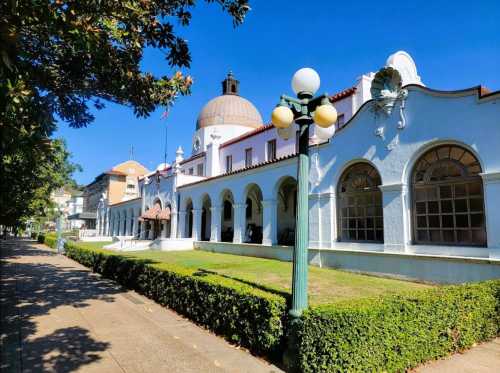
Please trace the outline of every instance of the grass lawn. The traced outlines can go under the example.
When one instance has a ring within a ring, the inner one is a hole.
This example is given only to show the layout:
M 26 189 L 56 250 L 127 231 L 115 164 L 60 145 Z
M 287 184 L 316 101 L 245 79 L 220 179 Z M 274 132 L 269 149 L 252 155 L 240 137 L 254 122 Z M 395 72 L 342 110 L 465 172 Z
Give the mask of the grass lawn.
M 91 249 L 102 249 L 103 247 L 112 243 L 112 241 L 87 242 L 79 241 L 77 242 L 78 246 L 79 246 Z
M 196 250 L 192 251 L 166 252 L 148 250 L 135 252 L 119 253 L 121 255 L 151 260 L 158 263 L 162 262 L 171 263 L 186 267 L 211 271 L 224 275 L 268 286 L 282 291 L 291 292 L 292 263 L 275 260 L 208 252 Z M 333 269 L 325 269 L 309 266 L 309 300 L 312 305 L 331 303 L 356 298 L 377 296 L 382 294 L 397 293 L 413 290 L 429 288 L 431 285 L 412 282 L 351 273 Z M 107 243 L 97 242 L 82 242 L 78 244 L 90 248 L 101 248 Z

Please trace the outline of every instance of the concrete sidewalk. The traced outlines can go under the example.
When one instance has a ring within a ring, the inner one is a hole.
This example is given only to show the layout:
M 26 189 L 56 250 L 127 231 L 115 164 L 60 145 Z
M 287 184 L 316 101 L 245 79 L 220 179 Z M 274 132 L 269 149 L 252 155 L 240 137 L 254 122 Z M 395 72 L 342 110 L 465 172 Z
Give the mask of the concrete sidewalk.
M 496 373 L 500 372 L 500 338 L 497 338 L 492 341 L 481 344 L 461 354 L 455 354 L 440 360 L 430 362 L 414 370 L 419 373 Z
M 65 257 L 57 255 L 40 245 L 25 241 L 2 241 L 0 247 L 2 256 L 0 305 L 1 327 L 1 372 L 103 372 L 107 373 L 120 372 L 281 372 L 278 368 L 239 349 L 178 315 L 131 291 L 125 291 L 110 281 L 104 279 Z

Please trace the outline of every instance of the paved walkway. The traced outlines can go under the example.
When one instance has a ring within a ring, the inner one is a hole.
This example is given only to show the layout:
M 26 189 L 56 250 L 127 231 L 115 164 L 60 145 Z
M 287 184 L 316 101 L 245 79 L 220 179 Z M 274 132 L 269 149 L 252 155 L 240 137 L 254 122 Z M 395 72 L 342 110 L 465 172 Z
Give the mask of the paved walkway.
M 497 338 L 490 342 L 481 344 L 461 354 L 455 354 L 447 358 L 427 363 L 423 366 L 417 369 L 416 372 L 421 373 L 496 373 L 500 372 L 500 338 Z
M 280 372 L 277 368 L 237 348 L 176 314 L 133 292 L 124 290 L 65 257 L 57 255 L 40 245 L 21 241 L 8 241 L 0 243 L 2 257 L 0 307 L 1 325 L 1 359 L 0 372 L 106 372 Z

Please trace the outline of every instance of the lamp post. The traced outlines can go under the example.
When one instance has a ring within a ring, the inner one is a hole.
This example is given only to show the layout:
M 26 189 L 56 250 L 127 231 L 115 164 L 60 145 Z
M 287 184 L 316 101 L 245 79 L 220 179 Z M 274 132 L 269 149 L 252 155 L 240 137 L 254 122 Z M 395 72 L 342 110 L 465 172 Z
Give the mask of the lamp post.
M 308 206 L 309 184 L 309 127 L 314 124 L 319 127 L 318 132 L 322 133 L 321 138 L 330 137 L 334 132 L 324 130 L 333 125 L 337 119 L 337 111 L 330 102 L 329 97 L 326 93 L 317 97 L 313 97 L 320 85 L 319 75 L 312 68 L 302 68 L 295 73 L 292 79 L 292 88 L 298 98 L 282 95 L 279 103 L 272 113 L 272 122 L 279 132 L 289 130 L 294 121 L 299 127 L 298 167 L 297 213 L 296 218 L 296 236 L 293 254 L 292 301 L 292 307 L 289 313 L 293 319 L 299 318 L 308 304 L 307 288 L 308 268 L 309 215 Z M 324 132 L 332 134 L 324 136 Z

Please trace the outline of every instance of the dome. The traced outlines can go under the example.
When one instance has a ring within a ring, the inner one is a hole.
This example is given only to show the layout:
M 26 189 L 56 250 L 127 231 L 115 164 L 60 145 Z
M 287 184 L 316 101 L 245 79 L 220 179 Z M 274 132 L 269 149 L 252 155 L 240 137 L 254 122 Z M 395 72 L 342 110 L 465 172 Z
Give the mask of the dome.
M 223 95 L 217 97 L 211 100 L 204 106 L 199 115 L 197 121 L 197 129 L 203 128 L 215 125 L 237 125 L 255 128 L 262 126 L 262 118 L 259 112 L 251 102 L 239 95 L 239 83 L 230 72 L 227 77 L 222 83 L 223 91 Z
M 254 128 L 262 127 L 262 118 L 260 114 L 253 104 L 246 99 L 236 95 L 222 95 L 210 100 L 201 111 L 197 120 L 197 129 L 215 125 L 221 125 L 225 124 L 234 125 L 239 125 Z

